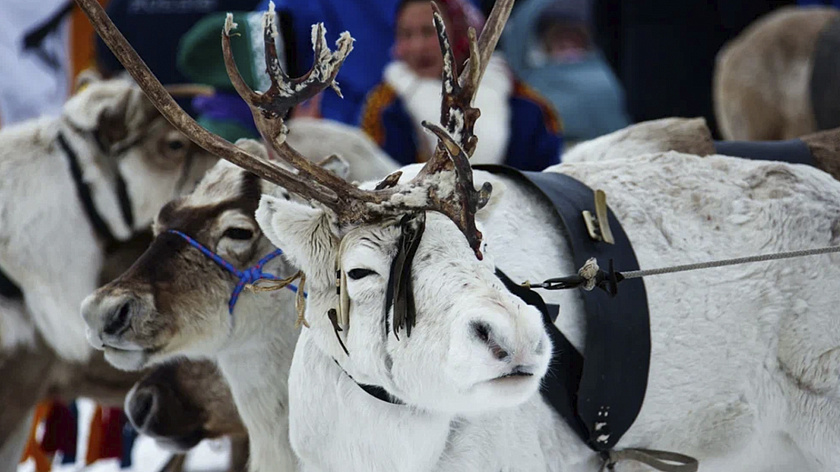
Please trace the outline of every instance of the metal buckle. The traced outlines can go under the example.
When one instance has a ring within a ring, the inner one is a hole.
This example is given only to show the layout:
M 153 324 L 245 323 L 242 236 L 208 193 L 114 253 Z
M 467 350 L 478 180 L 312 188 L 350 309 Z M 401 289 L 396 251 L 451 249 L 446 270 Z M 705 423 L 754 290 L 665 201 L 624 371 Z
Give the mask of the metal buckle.
M 582 213 L 589 236 L 596 241 L 602 241 L 611 244 L 615 243 L 613 235 L 609 226 L 605 192 L 599 189 L 595 191 L 594 196 L 595 210 L 596 214 L 594 217 L 591 212 L 585 209 Z

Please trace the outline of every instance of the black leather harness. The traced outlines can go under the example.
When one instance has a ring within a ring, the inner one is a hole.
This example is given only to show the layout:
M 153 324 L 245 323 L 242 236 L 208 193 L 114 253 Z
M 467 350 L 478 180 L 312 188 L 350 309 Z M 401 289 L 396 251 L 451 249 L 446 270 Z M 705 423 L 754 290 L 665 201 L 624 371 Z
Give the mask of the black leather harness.
M 586 316 L 585 357 L 578 352 L 554 324 L 557 310 L 546 307 L 553 315 L 546 327 L 555 346 L 554 356 L 541 389 L 542 395 L 568 423 L 588 446 L 598 452 L 610 450 L 631 426 L 641 408 L 646 391 L 650 356 L 649 311 L 644 283 L 640 278 L 622 282 L 622 290 L 611 296 L 603 290 L 582 291 Z M 527 185 L 550 201 L 567 234 L 576 267 L 582 267 L 590 257 L 595 257 L 603 267 L 610 261 L 623 270 L 637 270 L 639 266 L 630 242 L 613 213 L 608 210 L 609 221 L 615 240 L 615 245 L 589 238 L 582 215 L 582 210 L 591 210 L 594 202 L 594 191 L 579 181 L 564 174 L 549 172 L 523 172 L 504 166 L 477 166 L 473 168 L 507 176 Z M 537 293 L 522 287 L 508 285 L 508 289 L 525 300 L 532 299 L 537 307 L 542 301 Z
M 818 130 L 826 130 L 840 126 L 840 88 L 837 84 L 840 79 L 840 34 L 840 17 L 828 22 L 819 34 L 813 55 L 813 67 L 810 80 L 810 98 Z
M 755 160 L 780 161 L 795 164 L 803 164 L 816 167 L 816 162 L 809 148 L 802 140 L 798 138 L 784 141 L 714 141 L 716 154 Z
M 98 236 L 104 243 L 107 249 L 113 247 L 119 242 L 109 228 L 106 222 L 97 209 L 94 203 L 90 187 L 83 179 L 83 174 L 77 153 L 69 144 L 63 134 L 59 132 L 57 142 L 66 157 L 79 201 L 81 202 L 88 220 Z M 125 180 L 115 167 L 115 192 L 118 198 L 121 212 L 124 222 L 128 228 L 133 229 L 134 219 L 132 207 Z

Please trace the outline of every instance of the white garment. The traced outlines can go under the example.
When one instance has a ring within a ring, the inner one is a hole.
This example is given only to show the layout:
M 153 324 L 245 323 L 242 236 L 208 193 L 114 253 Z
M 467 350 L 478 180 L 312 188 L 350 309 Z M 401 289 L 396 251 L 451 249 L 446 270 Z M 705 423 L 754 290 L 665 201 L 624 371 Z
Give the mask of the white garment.
M 471 163 L 494 164 L 502 163 L 505 159 L 510 132 L 510 115 L 509 100 L 513 87 L 513 80 L 506 63 L 500 56 L 494 54 L 489 62 L 476 95 L 474 106 L 481 110 L 480 118 L 476 121 L 475 134 L 478 138 L 476 150 L 471 159 Z M 424 120 L 440 124 L 441 90 L 441 80 L 419 77 L 402 61 L 393 61 L 385 68 L 384 79 L 397 93 L 402 100 L 417 129 L 417 135 L 420 139 L 420 154 L 426 156 L 430 155 L 438 139 L 419 124 Z
M 68 30 L 66 21 L 52 34 L 47 37 L 41 47 L 60 60 L 61 66 L 58 71 L 52 69 L 32 51 L 23 51 L 23 39 L 26 34 L 46 21 L 65 5 L 65 0 L 42 0 L 35 2 L 28 0 L 3 0 L 0 9 L 0 62 L 3 72 L 0 76 L 0 126 L 6 127 L 14 123 L 46 115 L 58 115 L 69 93 L 69 79 Z

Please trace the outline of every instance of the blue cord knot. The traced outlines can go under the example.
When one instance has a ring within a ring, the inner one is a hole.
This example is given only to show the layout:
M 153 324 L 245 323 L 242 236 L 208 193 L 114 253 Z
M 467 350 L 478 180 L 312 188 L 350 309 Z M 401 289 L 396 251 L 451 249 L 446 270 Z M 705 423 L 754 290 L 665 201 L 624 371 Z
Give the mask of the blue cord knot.
M 268 262 L 278 256 L 283 254 L 282 250 L 278 249 L 265 256 L 254 265 L 241 271 L 236 269 L 232 264 L 200 243 L 189 236 L 179 231 L 170 229 L 168 232 L 178 235 L 182 238 L 189 244 L 197 249 L 220 266 L 233 274 L 239 279 L 232 293 L 229 303 L 229 312 L 232 316 L 234 308 L 239 296 L 246 286 L 254 283 L 260 280 L 282 280 L 282 278 L 269 273 L 264 273 L 261 268 Z M 298 288 L 292 284 L 288 284 L 286 287 L 296 293 Z

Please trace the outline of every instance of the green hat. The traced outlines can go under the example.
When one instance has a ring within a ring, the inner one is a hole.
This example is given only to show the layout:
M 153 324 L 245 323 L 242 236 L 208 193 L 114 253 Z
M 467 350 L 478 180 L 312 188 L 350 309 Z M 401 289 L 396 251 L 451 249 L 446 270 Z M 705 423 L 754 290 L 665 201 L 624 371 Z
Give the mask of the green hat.
M 259 134 L 253 126 L 247 106 L 235 93 L 224 64 L 221 39 L 227 13 L 210 13 L 196 23 L 180 40 L 177 53 L 177 66 L 180 72 L 192 82 L 211 86 L 217 90 L 215 97 L 195 97 L 193 106 L 199 111 L 196 121 L 206 129 L 232 142 L 239 138 L 259 138 Z M 270 85 L 269 77 L 265 72 L 263 33 L 263 12 L 233 12 L 233 21 L 238 25 L 232 33 L 230 42 L 233 55 L 242 78 L 253 90 L 266 91 Z M 277 35 L 277 51 L 282 66 L 286 63 L 281 35 Z

